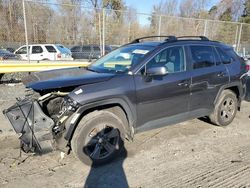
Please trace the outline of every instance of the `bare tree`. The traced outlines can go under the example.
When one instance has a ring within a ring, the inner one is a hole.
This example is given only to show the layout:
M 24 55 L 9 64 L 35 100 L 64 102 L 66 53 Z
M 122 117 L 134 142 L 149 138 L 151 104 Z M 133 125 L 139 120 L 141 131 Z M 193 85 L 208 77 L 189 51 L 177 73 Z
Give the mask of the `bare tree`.
M 184 0 L 180 5 L 180 15 L 184 17 L 189 17 L 200 18 L 205 16 L 205 14 L 207 11 L 205 10 L 208 3 L 208 0 Z

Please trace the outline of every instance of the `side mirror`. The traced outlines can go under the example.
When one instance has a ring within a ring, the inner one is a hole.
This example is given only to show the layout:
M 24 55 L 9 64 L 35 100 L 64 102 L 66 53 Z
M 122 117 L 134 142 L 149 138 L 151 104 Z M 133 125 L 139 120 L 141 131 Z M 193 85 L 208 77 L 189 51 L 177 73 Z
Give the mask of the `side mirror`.
M 169 73 L 168 72 L 168 71 L 166 67 L 151 67 L 150 69 L 149 67 L 146 71 L 146 75 L 149 76 L 163 76 Z

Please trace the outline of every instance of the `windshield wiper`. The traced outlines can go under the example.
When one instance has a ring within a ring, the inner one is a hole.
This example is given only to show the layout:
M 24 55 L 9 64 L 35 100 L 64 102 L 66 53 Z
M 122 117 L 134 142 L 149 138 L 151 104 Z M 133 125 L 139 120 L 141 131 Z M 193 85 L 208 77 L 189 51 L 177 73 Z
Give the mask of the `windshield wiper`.
M 126 71 L 122 70 L 115 70 L 116 73 L 124 73 Z

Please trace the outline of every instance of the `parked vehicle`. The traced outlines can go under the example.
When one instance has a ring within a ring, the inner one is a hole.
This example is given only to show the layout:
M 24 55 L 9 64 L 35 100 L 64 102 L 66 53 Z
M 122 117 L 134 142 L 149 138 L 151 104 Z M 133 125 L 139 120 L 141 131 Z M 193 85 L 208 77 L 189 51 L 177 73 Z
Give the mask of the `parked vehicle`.
M 12 53 L 6 50 L 2 49 L 0 49 L 0 60 L 15 59 L 19 59 L 19 56 Z
M 250 56 L 246 56 L 243 58 L 243 62 L 244 61 L 246 66 L 245 67 L 247 73 L 246 73 L 248 77 L 247 80 L 246 89 L 246 93 L 245 100 L 250 101 Z
M 211 41 L 205 37 L 190 37 L 158 36 L 167 38 L 163 41 L 142 41 L 153 36 L 136 39 L 128 44 L 121 47 L 96 61 L 86 68 L 73 68 L 33 73 L 22 82 L 33 91 L 33 95 L 27 95 L 25 99 L 19 101 L 4 112 L 21 139 L 23 151 L 46 152 L 53 150 L 56 142 L 57 148 L 73 152 L 83 163 L 96 165 L 106 163 L 113 159 L 122 149 L 123 140 L 133 140 L 134 134 L 140 132 L 200 117 L 208 117 L 213 124 L 220 126 L 226 126 L 231 123 L 240 107 L 245 94 L 245 79 L 240 58 L 231 47 L 219 42 Z
M 30 60 L 73 60 L 72 55 L 69 49 L 60 44 L 34 44 L 28 46 L 30 56 Z M 15 55 L 16 54 L 20 55 L 21 59 L 24 60 L 28 60 L 27 51 L 27 46 L 25 45 L 23 46 L 22 46 L 15 51 Z
M 109 46 L 113 49 L 111 50 L 115 50 L 119 48 L 120 47 L 122 46 L 120 45 L 111 45 Z
M 100 46 L 96 45 L 78 45 L 80 46 L 75 46 L 71 48 L 72 56 L 75 59 L 86 59 L 90 60 L 93 59 L 97 59 L 101 57 L 101 53 Z M 107 54 L 112 51 L 112 50 L 110 46 L 105 45 L 105 54 Z
M 16 52 L 15 51 L 15 49 L 13 48 L 10 47 L 6 48 L 6 50 L 12 53 Z

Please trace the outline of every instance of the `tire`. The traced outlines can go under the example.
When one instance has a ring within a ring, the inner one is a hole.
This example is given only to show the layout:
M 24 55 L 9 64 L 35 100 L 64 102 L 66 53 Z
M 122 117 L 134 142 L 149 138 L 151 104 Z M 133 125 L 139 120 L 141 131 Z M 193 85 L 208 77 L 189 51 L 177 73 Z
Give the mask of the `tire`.
M 119 155 L 123 148 L 123 140 L 121 136 L 120 136 L 123 130 L 122 122 L 119 117 L 111 112 L 107 111 L 95 111 L 88 114 L 82 118 L 77 127 L 74 133 L 73 137 L 71 141 L 71 147 L 74 154 L 79 159 L 84 163 L 88 165 L 96 166 L 104 164 L 112 161 L 115 157 Z
M 238 107 L 238 100 L 235 93 L 230 90 L 223 90 L 216 104 L 213 112 L 209 117 L 211 122 L 219 126 L 226 126 L 230 124 L 232 122 L 236 115 Z
M 0 74 L 0 84 L 2 82 L 2 78 L 4 75 L 5 74 Z

